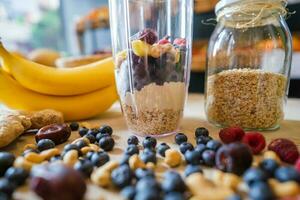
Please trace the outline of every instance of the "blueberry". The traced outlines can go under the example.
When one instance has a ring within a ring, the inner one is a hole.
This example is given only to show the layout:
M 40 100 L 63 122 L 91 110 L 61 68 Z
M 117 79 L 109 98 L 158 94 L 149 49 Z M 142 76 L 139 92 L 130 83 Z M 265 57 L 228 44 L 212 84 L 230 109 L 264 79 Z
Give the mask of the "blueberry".
M 134 200 L 160 200 L 161 198 L 161 194 L 156 191 L 151 189 L 147 189 L 147 190 L 139 192 L 136 193 Z
M 90 160 L 91 160 L 92 157 L 95 152 L 91 151 L 90 151 L 86 153 L 85 157 Z
M 99 144 L 100 148 L 101 148 L 105 151 L 111 151 L 113 148 L 115 144 L 115 142 L 113 138 L 111 137 L 103 137 L 99 140 Z
M 133 175 L 131 170 L 128 165 L 122 165 L 112 171 L 111 176 L 112 181 L 115 186 L 119 188 L 123 188 L 131 184 L 132 178 L 133 180 Z
M 94 166 L 99 167 L 103 165 L 109 161 L 110 160 L 109 155 L 105 152 L 94 152 L 92 156 L 91 157 L 91 162 L 92 162 Z
M 96 142 L 96 139 L 94 135 L 90 133 L 89 133 L 84 136 L 84 137 L 88 138 L 90 142 L 91 144 L 92 142 L 92 144 Z
M 178 192 L 172 192 L 168 193 L 165 195 L 163 200 L 185 200 L 185 198 L 182 193 Z
M 136 192 L 135 187 L 133 186 L 126 186 L 126 187 L 122 189 L 121 194 L 121 196 L 128 200 L 133 200 L 135 196 Z
M 206 128 L 202 127 L 200 127 L 196 129 L 195 132 L 195 137 L 198 138 L 199 136 L 203 136 L 208 137 L 209 136 L 209 132 Z
M 300 173 L 293 167 L 289 166 L 285 166 L 283 167 L 279 167 L 275 172 L 274 176 L 278 181 L 282 182 L 295 181 L 299 183 L 300 183 Z
M 4 193 L 9 196 L 11 196 L 14 191 L 16 188 L 16 187 L 12 182 L 8 181 L 9 180 L 5 178 L 1 178 L 0 181 L 0 193 Z
M 136 185 L 136 190 L 139 192 L 144 192 L 148 190 L 152 190 L 157 192 L 161 191 L 161 187 L 159 183 L 154 179 L 156 178 L 149 176 L 147 176 L 143 178 L 138 181 Z
M 177 133 L 175 137 L 175 140 L 176 144 L 180 145 L 181 143 L 186 142 L 187 142 L 188 138 L 187 137 L 184 133 Z
M 268 178 L 267 174 L 262 170 L 258 168 L 251 168 L 247 170 L 244 174 L 243 179 L 248 185 L 252 185 L 253 183 L 260 182 L 266 182 Z
M 96 136 L 99 132 L 99 130 L 95 128 L 91 129 L 90 128 L 86 134 L 90 133 L 91 134 L 95 136 L 96 138 Z
M 213 139 L 209 136 L 200 136 L 196 138 L 196 141 L 197 145 L 200 144 L 205 144 L 205 145 L 211 140 Z
M 166 143 L 162 143 L 158 145 L 157 150 L 160 156 L 161 155 L 163 157 L 165 157 L 165 154 L 166 150 L 170 149 L 169 145 L 166 144 Z
M 83 148 L 84 147 L 88 146 L 88 145 L 85 141 L 81 139 L 82 140 L 80 140 L 75 143 L 79 149 Z
M 72 131 L 77 131 L 79 128 L 79 124 L 76 122 L 71 122 L 69 126 L 70 127 Z
M 37 146 L 39 151 L 42 151 L 50 149 L 55 147 L 55 144 L 52 140 L 48 139 L 42 139 L 38 141 Z
M 264 182 L 255 182 L 250 188 L 249 193 L 248 193 L 251 200 L 272 200 L 276 199 L 274 195 L 272 190 L 268 184 Z
M 143 152 L 151 152 L 155 154 L 156 154 L 156 149 L 154 148 L 144 148 Z
M 236 194 L 232 195 L 225 199 L 228 200 L 242 200 L 242 197 L 240 195 Z
M 203 173 L 202 169 L 201 168 L 199 165 L 187 165 L 184 172 L 184 175 L 187 177 L 192 174 L 195 173 Z
M 164 174 L 164 179 L 162 183 L 162 187 L 165 193 L 173 192 L 182 192 L 182 193 L 186 190 L 186 186 L 185 183 L 181 177 L 177 172 L 171 171 L 169 171 Z
M 210 149 L 214 151 L 217 151 L 222 145 L 223 144 L 219 141 L 215 140 L 211 140 L 207 142 L 206 146 L 209 150 Z
M 151 162 L 155 164 L 156 164 L 157 161 L 156 154 L 151 151 L 144 151 L 140 156 L 141 160 L 145 163 Z
M 74 166 L 74 169 L 78 171 L 84 176 L 88 178 L 88 176 L 89 178 L 92 172 L 94 167 L 92 162 L 90 160 L 86 159 L 81 159 L 77 161 Z
M 185 152 L 184 156 L 187 163 L 188 164 L 196 165 L 200 165 L 201 163 L 201 158 L 202 160 L 201 154 L 200 152 L 193 150 L 191 151 L 189 150 Z
M 138 145 L 139 141 L 137 137 L 133 135 L 129 137 L 127 141 L 127 144 L 130 145 L 131 144 Z
M 139 154 L 139 149 L 137 145 L 131 144 L 130 146 L 129 144 L 125 151 L 125 155 L 126 154 L 130 155 Z
M 190 151 L 194 150 L 194 148 L 192 144 L 187 142 L 183 142 L 185 143 L 180 144 L 179 148 L 181 153 L 184 154 L 185 154 L 186 151 L 190 150 Z
M 98 133 L 96 136 L 96 141 L 99 142 L 101 138 L 106 137 L 110 137 L 110 135 L 106 133 L 102 134 L 103 133 Z
M 11 182 L 18 186 L 19 186 L 23 185 L 28 177 L 29 177 L 29 173 L 25 170 L 22 168 L 18 168 L 10 167 L 5 173 L 4 177 Z
M 112 127 L 111 127 L 107 125 L 104 125 L 99 128 L 99 132 L 103 134 L 106 133 L 110 135 L 111 136 L 113 132 L 113 131 Z
M 8 195 L 2 192 L 0 192 L 0 200 L 11 200 L 11 197 Z
M 202 154 L 202 159 L 205 165 L 208 166 L 213 167 L 215 164 L 215 157 L 216 153 L 212 150 L 205 150 Z
M 262 161 L 259 165 L 259 167 L 267 173 L 269 178 L 274 176 L 274 174 L 276 170 L 279 166 L 279 165 L 275 160 L 271 159 L 266 159 Z
M 41 152 L 37 149 L 28 149 L 24 150 L 24 152 L 22 154 L 22 156 L 24 156 L 29 153 L 33 152 L 34 153 L 39 153 Z
M 8 152 L 0 152 L 0 176 L 3 176 L 7 169 L 13 165 L 15 158 L 16 157 L 12 154 Z
M 128 165 L 129 164 L 129 160 L 131 156 L 132 155 L 124 154 L 120 160 L 120 165 L 124 165 L 124 164 Z
M 79 147 L 75 144 L 68 144 L 64 146 L 64 152 L 67 152 L 71 150 L 77 150 L 79 154 L 79 152 L 81 152 Z
M 144 148 L 155 148 L 157 143 L 156 139 L 152 137 L 148 136 L 143 140 L 143 142 L 142 143 Z
M 150 176 L 148 177 L 153 177 L 154 179 L 155 175 L 153 171 L 153 170 L 141 168 L 139 168 L 135 170 L 135 176 L 137 180 L 141 180 L 140 179 Z
M 88 133 L 89 129 L 88 129 L 84 127 L 83 127 L 79 129 L 79 135 L 82 137 Z
M 195 151 L 198 151 L 201 155 L 206 149 L 207 151 L 207 148 L 205 144 L 199 144 L 195 147 Z

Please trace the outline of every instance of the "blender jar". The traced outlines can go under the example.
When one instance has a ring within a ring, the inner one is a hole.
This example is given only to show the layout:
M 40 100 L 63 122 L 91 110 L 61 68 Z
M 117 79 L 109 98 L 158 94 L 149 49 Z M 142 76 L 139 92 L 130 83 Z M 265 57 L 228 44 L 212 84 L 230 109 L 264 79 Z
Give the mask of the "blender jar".
M 222 0 L 216 5 L 217 25 L 209 42 L 206 81 L 206 96 L 205 109 L 208 120 L 215 125 L 223 127 L 230 126 L 239 126 L 245 129 L 270 130 L 278 128 L 280 122 L 284 116 L 284 106 L 287 96 L 290 74 L 292 52 L 291 35 L 285 20 L 287 2 L 280 0 Z
M 158 136 L 172 134 L 178 129 L 183 113 L 189 81 L 191 57 L 192 37 L 193 0 L 113 0 L 109 0 L 110 12 L 110 20 L 112 40 L 112 46 L 115 65 L 115 74 L 118 92 L 122 109 L 124 115 L 129 129 L 136 134 L 145 136 L 147 135 Z

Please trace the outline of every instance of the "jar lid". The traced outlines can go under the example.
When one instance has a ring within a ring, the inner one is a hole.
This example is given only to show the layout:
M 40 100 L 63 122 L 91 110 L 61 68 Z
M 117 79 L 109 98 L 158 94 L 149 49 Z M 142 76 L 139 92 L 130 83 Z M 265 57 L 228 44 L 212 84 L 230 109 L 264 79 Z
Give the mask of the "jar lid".
M 216 14 L 222 9 L 225 7 L 232 5 L 236 3 L 241 3 L 241 2 L 245 3 L 249 3 L 253 2 L 253 3 L 257 2 L 272 3 L 276 2 L 278 3 L 282 3 L 282 4 L 285 8 L 287 4 L 287 0 L 258 0 L 260 1 L 256 0 L 220 0 L 217 4 L 215 8 L 215 12 Z

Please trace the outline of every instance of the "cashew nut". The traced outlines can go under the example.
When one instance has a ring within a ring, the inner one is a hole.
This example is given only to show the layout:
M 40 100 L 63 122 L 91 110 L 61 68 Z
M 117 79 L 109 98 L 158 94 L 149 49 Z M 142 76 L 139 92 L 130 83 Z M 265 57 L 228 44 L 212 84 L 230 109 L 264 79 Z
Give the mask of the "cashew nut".
M 45 150 L 40 153 L 40 155 L 45 159 L 43 160 L 48 160 L 53 157 L 60 154 L 60 153 L 59 149 L 55 148 L 50 149 L 46 150 Z
M 27 153 L 24 157 L 27 161 L 35 163 L 40 163 L 44 161 L 45 160 L 44 157 L 39 154 L 34 152 L 29 152 L 31 153 Z
M 14 162 L 14 167 L 21 168 L 26 169 L 24 170 L 30 171 L 31 169 L 36 163 L 31 162 L 27 160 L 23 157 L 17 157 L 15 161 Z
M 94 150 L 89 146 L 86 146 L 80 149 L 80 150 L 83 155 L 87 154 L 89 152 Z
M 290 197 L 292 197 L 300 194 L 300 188 L 297 182 L 293 181 L 289 181 L 287 182 L 281 183 L 274 179 L 271 179 L 270 181 L 269 179 L 269 183 L 276 196 L 279 198 Z
M 180 165 L 182 160 L 181 153 L 180 155 L 179 151 L 172 149 L 168 149 L 165 153 L 165 157 L 164 162 L 168 165 L 173 168 L 174 167 L 176 167 Z
M 137 154 L 135 154 L 130 157 L 128 162 L 130 167 L 133 171 L 139 168 L 146 168 L 146 164 L 141 160 Z
M 77 162 L 79 155 L 78 156 L 78 151 L 76 150 L 71 150 L 69 151 L 64 155 L 63 160 L 64 164 L 69 165 L 67 166 L 72 166 Z
M 95 184 L 102 187 L 108 187 L 111 183 L 111 176 L 110 172 L 104 169 L 100 168 L 96 170 L 91 174 L 91 181 Z
M 98 145 L 94 144 L 89 144 L 89 148 L 90 146 L 92 150 L 97 152 L 101 149 L 100 148 Z
M 115 161 L 111 161 L 100 167 L 94 171 L 91 175 L 91 179 L 93 183 L 98 185 L 102 187 L 108 187 L 111 183 L 111 172 L 120 165 L 119 164 L 119 163 Z
M 234 190 L 236 190 L 241 182 L 241 179 L 237 175 L 229 173 L 225 173 L 221 171 L 217 170 L 213 171 L 212 180 L 216 185 L 225 187 L 230 188 Z
M 223 200 L 230 196 L 234 194 L 234 193 L 230 188 L 222 186 L 217 186 L 212 182 L 208 180 L 204 177 L 202 173 L 194 173 L 186 178 L 186 183 L 189 189 L 194 196 L 190 199 L 195 200 Z

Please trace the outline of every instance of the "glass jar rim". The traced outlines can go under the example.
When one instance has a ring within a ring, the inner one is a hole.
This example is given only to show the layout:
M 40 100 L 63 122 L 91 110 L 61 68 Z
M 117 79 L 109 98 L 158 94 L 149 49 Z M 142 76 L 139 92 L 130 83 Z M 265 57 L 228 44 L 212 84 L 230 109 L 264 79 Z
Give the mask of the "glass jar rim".
M 287 0 L 220 0 L 217 4 L 215 8 L 215 12 L 217 16 L 219 15 L 220 11 L 222 11 L 224 8 L 232 6 L 239 4 L 252 3 L 268 4 L 272 4 L 281 5 L 282 9 L 285 10 L 285 8 L 287 5 Z

